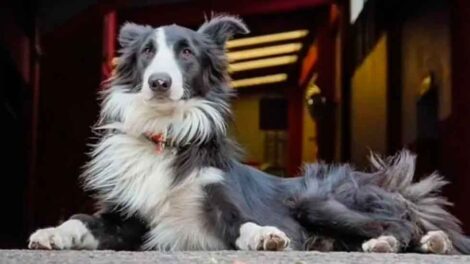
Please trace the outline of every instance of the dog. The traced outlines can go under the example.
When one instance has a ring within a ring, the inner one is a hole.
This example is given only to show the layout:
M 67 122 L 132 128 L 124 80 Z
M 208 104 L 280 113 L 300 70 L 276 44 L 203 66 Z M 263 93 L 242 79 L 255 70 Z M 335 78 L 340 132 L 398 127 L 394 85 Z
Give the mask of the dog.
M 369 173 L 357 171 L 348 165 L 332 166 L 322 163 L 306 165 L 300 178 L 278 178 L 240 163 L 240 148 L 227 134 L 227 126 L 231 123 L 230 101 L 233 97 L 228 74 L 225 47 L 226 41 L 235 35 L 249 33 L 247 26 L 236 16 L 218 15 L 205 22 L 196 31 L 176 25 L 169 25 L 156 28 L 129 23 L 122 26 L 119 33 L 120 53 L 115 74 L 108 83 L 108 88 L 103 92 L 101 113 L 95 129 L 100 137 L 90 154 L 91 158 L 81 177 L 85 190 L 92 192 L 100 207 L 95 215 L 78 214 L 56 227 L 39 229 L 30 236 L 28 246 L 32 249 L 196 250 L 296 250 L 388 252 L 421 252 L 442 254 L 457 253 L 470 254 L 470 240 L 463 235 L 457 219 L 445 210 L 450 203 L 437 193 L 446 183 L 439 175 L 434 174 L 416 183 L 412 183 L 416 156 L 405 150 L 390 158 L 383 159 L 372 153 L 371 160 L 374 169 Z

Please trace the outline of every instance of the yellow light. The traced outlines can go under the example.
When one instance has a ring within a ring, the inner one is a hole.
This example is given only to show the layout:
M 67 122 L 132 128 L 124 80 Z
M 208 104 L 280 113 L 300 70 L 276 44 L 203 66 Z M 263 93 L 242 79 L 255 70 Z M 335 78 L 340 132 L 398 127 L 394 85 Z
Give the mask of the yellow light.
M 284 56 L 281 56 L 270 58 L 254 60 L 230 64 L 228 69 L 230 73 L 248 70 L 260 68 L 270 67 L 282 65 L 291 64 L 296 62 L 298 58 L 298 56 L 294 55 L 288 55 Z
M 288 75 L 284 73 L 279 73 L 281 74 L 265 75 L 267 76 L 249 78 L 237 80 L 233 80 L 230 85 L 234 88 L 253 86 L 265 84 L 276 83 L 286 81 L 288 77 Z
M 302 43 L 296 42 L 298 43 L 293 43 L 278 45 L 271 46 L 260 48 L 251 49 L 227 53 L 228 62 L 232 62 L 247 59 L 257 58 L 270 56 L 275 55 L 286 54 L 295 52 L 299 51 L 302 47 Z
M 231 40 L 227 42 L 226 47 L 230 49 L 231 48 L 259 44 L 278 41 L 296 39 L 304 37 L 308 34 L 309 30 L 297 30 L 293 31 L 286 32 L 273 34 L 257 36 L 253 37 L 243 38 Z

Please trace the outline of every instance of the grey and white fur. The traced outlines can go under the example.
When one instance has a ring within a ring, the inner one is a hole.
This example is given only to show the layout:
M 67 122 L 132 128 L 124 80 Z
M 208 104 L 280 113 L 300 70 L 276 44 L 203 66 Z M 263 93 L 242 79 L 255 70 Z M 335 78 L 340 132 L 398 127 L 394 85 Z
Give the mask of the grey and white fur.
M 306 166 L 301 177 L 284 179 L 272 176 L 239 163 L 239 146 L 227 136 L 227 126 L 231 123 L 230 101 L 232 97 L 224 49 L 226 41 L 234 35 L 248 33 L 247 27 L 240 19 L 230 16 L 216 16 L 205 23 L 196 31 L 176 25 L 169 25 L 156 28 L 128 23 L 121 28 L 119 38 L 121 49 L 115 76 L 109 82 L 109 87 L 103 94 L 101 116 L 96 128 L 101 140 L 94 146 L 82 177 L 85 189 L 93 192 L 101 207 L 95 215 L 75 215 L 59 226 L 41 229 L 32 234 L 29 240 L 29 248 L 57 249 L 174 250 L 219 250 L 228 249 L 251 250 L 333 250 L 390 252 L 413 251 L 436 253 L 470 253 L 470 240 L 463 235 L 458 220 L 444 209 L 450 204 L 438 192 L 446 182 L 438 175 L 432 175 L 416 183 L 412 182 L 416 158 L 406 150 L 385 161 L 372 154 L 371 161 L 374 168 L 372 172 L 359 172 L 347 165 L 332 166 L 321 163 Z M 149 139 L 154 135 L 160 135 L 165 141 L 156 143 Z M 157 152 L 155 144 L 164 144 L 164 148 Z

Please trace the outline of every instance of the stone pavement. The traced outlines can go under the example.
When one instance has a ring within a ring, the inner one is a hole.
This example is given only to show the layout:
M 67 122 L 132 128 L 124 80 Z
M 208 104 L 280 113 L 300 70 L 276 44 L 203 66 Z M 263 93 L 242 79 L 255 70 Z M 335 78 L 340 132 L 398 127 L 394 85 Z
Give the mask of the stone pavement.
M 316 263 L 314 264 L 347 263 L 386 264 L 394 263 L 433 264 L 448 264 L 446 263 L 470 264 L 470 256 L 449 256 L 429 255 L 407 254 L 381 254 L 347 253 L 327 253 L 305 252 L 289 251 L 291 252 L 252 252 L 230 251 L 204 252 L 173 252 L 169 253 L 157 252 L 126 252 L 104 251 L 41 251 L 19 250 L 0 250 L 0 264 L 10 264 L 14 263 L 31 264 L 53 263 L 62 264 L 75 263 L 86 264 L 93 263 L 100 264 L 123 263 L 154 264 L 158 263 L 167 264 L 185 263 L 204 264 L 263 264 L 268 263 L 299 264 Z

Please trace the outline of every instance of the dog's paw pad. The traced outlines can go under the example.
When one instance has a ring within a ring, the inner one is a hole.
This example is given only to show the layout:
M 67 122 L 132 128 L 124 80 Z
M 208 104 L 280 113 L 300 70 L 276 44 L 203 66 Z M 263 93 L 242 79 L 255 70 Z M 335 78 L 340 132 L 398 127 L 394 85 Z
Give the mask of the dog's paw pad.
M 364 252 L 385 253 L 394 253 L 398 252 L 399 247 L 399 243 L 397 239 L 395 237 L 391 236 L 380 236 L 380 237 L 373 239 L 371 239 L 367 241 L 362 244 L 362 248 Z
M 262 238 L 257 248 L 257 250 L 277 251 L 281 251 L 288 247 L 289 243 L 289 240 L 285 234 L 267 234 L 266 236 Z
M 449 254 L 452 249 L 452 243 L 448 236 L 445 232 L 439 230 L 437 231 L 430 231 L 424 236 L 420 239 L 421 248 L 424 252 L 438 254 Z

